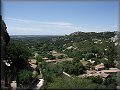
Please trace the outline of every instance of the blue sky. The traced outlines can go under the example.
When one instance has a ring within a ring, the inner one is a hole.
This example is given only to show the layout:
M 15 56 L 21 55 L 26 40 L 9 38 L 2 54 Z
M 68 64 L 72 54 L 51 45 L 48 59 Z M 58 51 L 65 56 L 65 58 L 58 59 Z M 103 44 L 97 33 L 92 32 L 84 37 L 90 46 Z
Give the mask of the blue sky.
M 3 18 L 8 27 L 8 31 L 10 35 L 63 35 L 72 33 L 77 31 L 90 32 L 112 31 L 113 31 L 117 30 L 118 26 L 118 2 L 113 0 L 113 1 L 89 1 L 60 1 L 62 2 L 58 1 L 33 1 L 3 1 Z

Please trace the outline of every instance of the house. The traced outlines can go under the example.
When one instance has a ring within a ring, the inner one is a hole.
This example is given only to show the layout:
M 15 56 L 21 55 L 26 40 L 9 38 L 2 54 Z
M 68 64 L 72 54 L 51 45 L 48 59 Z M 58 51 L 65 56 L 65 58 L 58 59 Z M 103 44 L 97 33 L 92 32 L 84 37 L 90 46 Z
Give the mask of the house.
M 39 54 L 35 52 L 34 54 L 34 58 L 36 58 Z
M 32 66 L 33 70 L 36 70 L 37 66 L 38 65 L 32 64 L 31 63 L 31 68 Z
M 95 66 L 95 70 L 100 71 L 98 70 L 103 70 L 105 67 L 103 63 L 102 63 L 100 64 L 99 64 Z
M 100 76 L 104 79 L 103 80 L 107 79 L 110 75 L 111 74 L 101 73 L 94 73 L 96 74 L 92 74 L 92 76 Z
M 48 59 L 47 57 L 45 57 L 41 59 L 45 60 L 49 60 Z
M 85 74 L 78 76 L 81 77 L 88 77 L 95 76 L 93 77 L 100 76 L 101 76 L 103 80 L 104 80 L 110 77 L 110 74 L 103 73 L 99 73 L 95 72 L 96 73 Z
M 31 64 L 37 64 L 37 60 L 35 59 L 28 59 L 28 62 Z
M 46 62 L 51 62 L 55 63 L 57 61 L 55 60 L 46 60 Z
M 31 68 L 32 68 L 33 72 L 33 73 L 37 71 L 38 68 L 36 67 L 38 67 L 37 62 L 37 60 L 35 59 L 30 59 L 28 60 Z
M 49 52 L 53 53 L 51 54 L 56 54 L 58 53 L 54 50 Z
M 118 72 L 120 72 L 120 69 L 116 68 L 109 68 L 109 70 L 102 70 L 103 73 L 114 74 Z
M 93 74 L 97 72 L 94 70 L 87 70 L 87 72 L 86 70 L 87 74 Z
M 100 76 L 102 76 L 103 80 L 104 80 L 110 77 L 110 74 L 105 73 L 101 73 Z
M 116 68 L 109 68 L 109 70 L 115 70 L 120 71 L 120 69 Z
M 105 68 L 103 63 L 100 64 L 95 66 L 95 70 L 87 70 L 86 73 L 88 74 L 79 75 L 79 77 L 84 77 L 97 76 L 101 76 L 103 80 L 104 80 L 110 77 L 111 75 L 112 73 L 112 75 L 118 73 L 116 72 L 120 72 L 120 69 L 116 68 L 109 68 L 109 70 L 102 70 Z
M 92 61 L 91 59 L 89 60 L 88 61 L 93 64 L 94 63 L 96 62 L 94 61 Z
M 68 50 L 73 48 L 73 46 L 68 47 L 65 49 L 69 49 Z

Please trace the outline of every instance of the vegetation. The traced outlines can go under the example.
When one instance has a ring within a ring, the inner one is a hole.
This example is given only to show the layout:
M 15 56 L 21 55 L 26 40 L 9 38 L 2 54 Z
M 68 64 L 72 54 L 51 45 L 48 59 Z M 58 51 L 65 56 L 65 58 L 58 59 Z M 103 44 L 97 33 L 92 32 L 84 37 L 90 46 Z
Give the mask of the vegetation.
M 93 84 L 94 83 L 102 84 L 103 80 L 102 77 L 98 76 L 95 77 L 93 76 L 87 78 L 91 80 L 92 80 Z
M 15 41 L 11 41 L 8 46 L 7 48 L 6 57 L 5 56 L 6 62 L 10 64 L 9 68 L 7 68 L 9 72 L 6 73 L 10 76 L 9 77 L 11 76 L 14 80 L 14 78 L 17 79 L 18 87 L 19 85 L 19 81 L 21 84 L 21 80 L 25 79 L 24 78 L 23 76 L 19 75 L 19 72 L 21 72 L 21 70 L 25 69 L 29 69 L 27 68 L 28 64 L 27 61 L 29 57 L 31 54 L 30 49 L 29 51 L 28 47 L 26 47 L 23 43 Z
M 48 85 L 48 89 L 95 89 L 96 85 L 95 87 L 95 84 L 94 84 L 89 80 L 81 78 L 77 78 L 73 79 L 69 78 L 56 78 L 54 82 L 55 83 L 52 83 Z
M 75 77 L 74 79 L 68 78 L 55 78 L 55 81 L 54 82 L 49 84 L 48 87 L 48 89 L 93 89 L 91 90 L 95 89 L 93 90 L 100 89 L 109 89 L 107 88 L 112 89 L 116 88 L 112 85 L 110 85 L 106 86 L 101 84 L 95 83 L 94 84 L 91 80 L 84 78 L 79 78 Z
M 76 32 L 69 35 L 61 36 L 22 36 L 22 38 L 17 36 L 12 36 L 12 40 L 7 48 L 6 57 L 7 62 L 12 62 L 11 66 L 8 69 L 9 73 L 15 73 L 13 77 L 17 76 L 19 77 L 18 82 L 23 85 L 24 83 L 28 84 L 31 80 L 30 78 L 32 77 L 31 70 L 27 68 L 29 65 L 27 61 L 30 58 L 35 58 L 37 61 L 40 67 L 45 81 L 44 84 L 44 89 L 109 89 L 115 89 L 116 83 L 120 81 L 116 81 L 116 78 L 120 79 L 118 78 L 120 77 L 112 77 L 108 79 L 104 80 L 100 77 L 98 77 L 80 78 L 79 75 L 85 74 L 87 70 L 92 69 L 93 66 L 102 63 L 104 64 L 106 69 L 113 67 L 117 66 L 116 65 L 115 61 L 117 61 L 117 55 L 116 57 L 117 51 L 117 46 L 119 46 L 120 45 L 115 45 L 115 42 L 111 39 L 115 37 L 116 32 L 102 32 L 98 33 L 94 32 L 90 32 L 86 33 L 82 32 Z M 43 58 L 48 58 L 48 60 L 57 60 L 57 62 L 55 63 L 47 63 L 45 59 L 44 61 Z M 55 56 L 50 52 L 54 50 L 59 53 L 61 54 Z M 64 75 L 63 72 L 70 74 L 73 78 Z M 34 57 L 34 53 L 38 53 L 37 57 Z M 72 58 L 69 61 L 68 58 Z M 91 61 L 95 61 L 92 64 Z
M 8 62 L 12 62 L 11 65 L 12 66 L 17 67 L 15 68 L 19 70 L 24 68 L 25 68 L 25 67 L 27 63 L 27 61 L 29 57 L 31 54 L 31 52 L 28 47 L 26 47 L 23 43 L 11 41 L 8 46 L 7 48 L 6 57 L 5 59 L 9 61 L 6 62 L 10 63 Z
M 56 58 L 60 59 L 63 59 L 64 57 L 64 55 L 61 55 Z
M 18 75 L 19 79 L 19 83 L 23 85 L 30 83 L 32 79 L 32 71 L 30 71 L 23 69 L 25 70 L 21 70 Z
M 73 61 L 72 62 L 68 61 L 63 62 L 61 63 L 63 67 L 64 71 L 70 74 L 77 75 L 83 74 L 84 73 L 86 69 L 83 65 L 79 60 L 77 62 L 77 59 L 73 59 Z

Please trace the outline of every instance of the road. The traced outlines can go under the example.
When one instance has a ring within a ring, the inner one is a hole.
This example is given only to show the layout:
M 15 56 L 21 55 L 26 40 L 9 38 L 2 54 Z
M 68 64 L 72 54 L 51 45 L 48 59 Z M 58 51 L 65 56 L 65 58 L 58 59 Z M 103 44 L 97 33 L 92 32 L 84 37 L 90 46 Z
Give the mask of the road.
M 68 76 L 69 77 L 74 78 L 72 76 L 65 72 L 63 72 L 63 74 Z
M 35 89 L 39 89 L 43 86 L 44 80 L 45 79 L 38 79 L 40 80 L 36 86 Z

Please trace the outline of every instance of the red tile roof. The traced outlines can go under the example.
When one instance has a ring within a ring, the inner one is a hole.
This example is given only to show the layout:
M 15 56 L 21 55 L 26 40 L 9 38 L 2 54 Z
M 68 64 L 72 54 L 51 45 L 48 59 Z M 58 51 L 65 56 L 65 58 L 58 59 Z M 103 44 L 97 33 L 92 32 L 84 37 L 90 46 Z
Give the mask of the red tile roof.
M 56 60 L 46 60 L 46 62 L 56 62 Z
M 96 65 L 95 68 L 98 69 L 104 68 L 106 67 L 102 64 L 98 64 L 100 65 Z
M 120 70 L 118 69 L 114 70 L 102 70 L 102 72 L 107 73 L 115 73 L 120 72 Z

